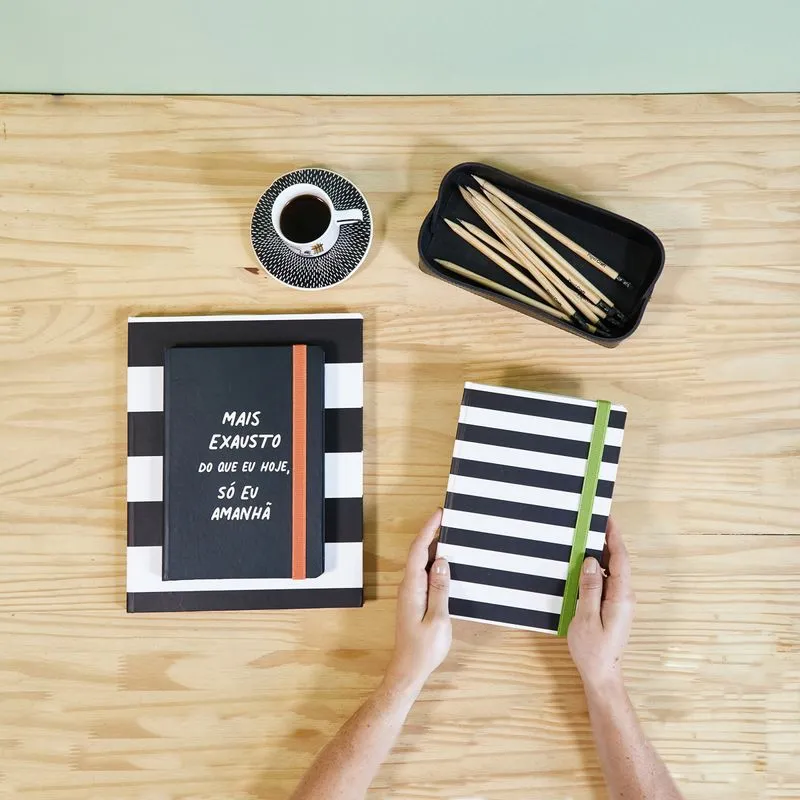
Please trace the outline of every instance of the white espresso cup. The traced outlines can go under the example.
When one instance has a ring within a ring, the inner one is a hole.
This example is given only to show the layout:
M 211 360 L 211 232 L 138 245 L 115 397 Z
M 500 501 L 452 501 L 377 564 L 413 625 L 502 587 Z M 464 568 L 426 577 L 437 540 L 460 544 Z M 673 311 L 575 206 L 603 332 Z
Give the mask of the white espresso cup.
M 271 215 L 272 224 L 279 237 L 290 250 L 304 257 L 314 257 L 321 256 L 332 248 L 338 239 L 341 225 L 363 221 L 362 209 L 336 210 L 328 194 L 318 186 L 307 183 L 299 183 L 286 188 L 276 198 L 273 204 Z

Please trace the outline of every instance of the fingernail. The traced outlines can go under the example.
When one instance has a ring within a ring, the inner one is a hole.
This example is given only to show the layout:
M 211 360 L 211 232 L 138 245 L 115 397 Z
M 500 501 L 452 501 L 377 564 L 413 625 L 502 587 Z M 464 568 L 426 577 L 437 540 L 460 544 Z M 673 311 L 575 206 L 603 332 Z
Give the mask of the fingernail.
M 447 574 L 448 570 L 448 564 L 446 560 L 442 558 L 437 558 L 433 565 L 433 569 L 434 573 L 439 575 L 443 575 Z
M 584 574 L 593 574 L 597 572 L 598 562 L 593 558 L 589 558 L 584 561 L 583 568 Z

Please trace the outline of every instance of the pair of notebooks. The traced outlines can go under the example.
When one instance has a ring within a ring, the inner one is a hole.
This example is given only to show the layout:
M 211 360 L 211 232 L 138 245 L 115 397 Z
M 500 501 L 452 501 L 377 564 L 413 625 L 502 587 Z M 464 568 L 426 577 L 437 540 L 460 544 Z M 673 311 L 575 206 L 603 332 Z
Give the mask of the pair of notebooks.
M 128 610 L 133 612 L 361 606 L 363 601 L 363 370 L 362 317 L 346 315 L 318 315 L 143 318 L 129 319 L 128 386 L 128 525 L 127 572 Z M 452 578 L 450 610 L 454 616 L 563 634 L 574 612 L 580 566 L 586 554 L 601 555 L 627 413 L 622 406 L 468 383 L 464 390 L 438 549 L 450 561 Z M 305 480 L 295 481 L 297 464 L 305 464 Z
M 131 318 L 128 327 L 128 608 L 130 612 L 355 606 L 362 605 L 363 320 L 359 314 Z
M 601 559 L 627 415 L 626 408 L 611 403 L 469 383 L 464 388 L 437 552 L 449 560 L 451 571 L 450 611 L 453 616 L 565 635 L 575 611 L 581 565 L 587 554 Z

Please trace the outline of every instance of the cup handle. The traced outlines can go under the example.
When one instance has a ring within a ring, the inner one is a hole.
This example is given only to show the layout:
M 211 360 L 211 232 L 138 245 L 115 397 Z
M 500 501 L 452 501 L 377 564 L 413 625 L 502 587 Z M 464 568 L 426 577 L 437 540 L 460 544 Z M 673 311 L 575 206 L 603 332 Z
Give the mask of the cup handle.
M 339 224 L 345 224 L 363 221 L 363 213 L 361 209 L 351 209 L 349 210 L 338 210 L 334 211 L 334 219 Z

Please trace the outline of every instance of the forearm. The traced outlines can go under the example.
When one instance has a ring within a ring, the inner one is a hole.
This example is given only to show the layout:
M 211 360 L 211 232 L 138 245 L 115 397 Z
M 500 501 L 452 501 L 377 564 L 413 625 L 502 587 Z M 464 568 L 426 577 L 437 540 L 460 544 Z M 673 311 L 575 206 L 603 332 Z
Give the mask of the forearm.
M 384 681 L 369 698 L 342 727 L 333 739 L 320 753 L 293 795 L 291 800 L 361 800 L 393 745 L 420 690 L 415 686 L 405 686 Z
M 362 706 L 344 725 L 317 757 L 293 795 L 291 800 L 363 800 L 371 783 L 394 743 L 414 702 L 431 672 L 442 662 L 450 646 L 451 630 L 448 610 L 449 572 L 446 561 L 437 557 L 428 572 L 428 555 L 441 521 L 441 508 L 429 520 L 412 543 L 403 579 L 399 587 L 395 650 L 382 683 Z
M 608 788 L 609 796 L 617 800 L 681 800 L 682 796 L 667 769 L 643 731 L 621 679 L 602 687 L 586 687 L 586 694 L 590 718 L 599 758 Z

